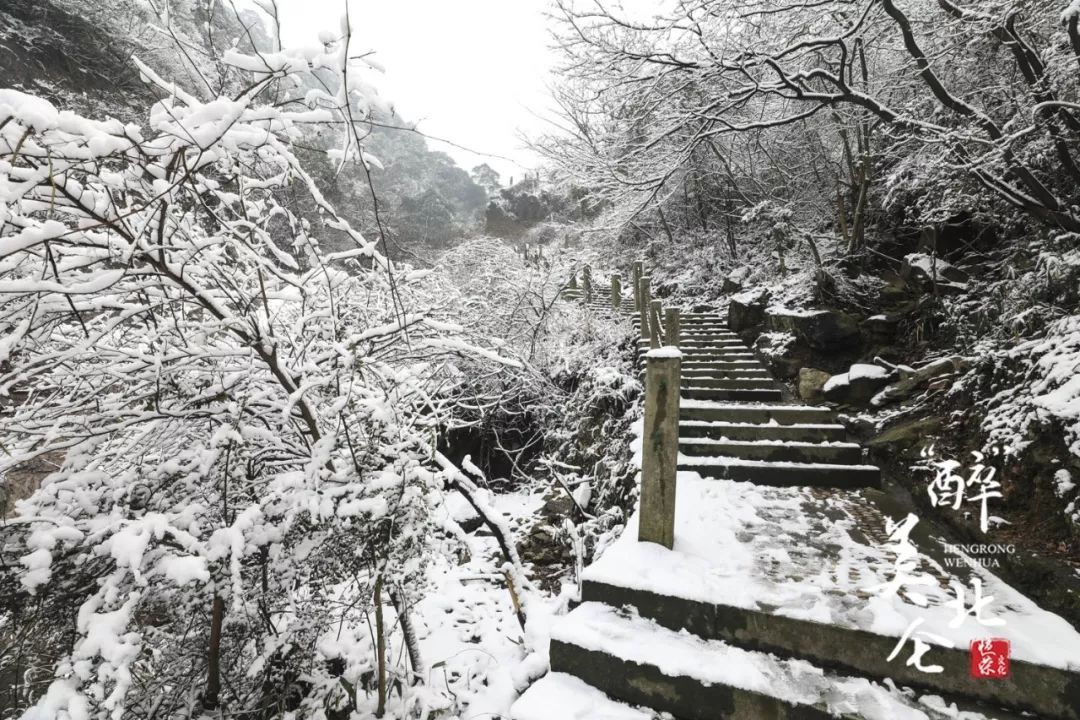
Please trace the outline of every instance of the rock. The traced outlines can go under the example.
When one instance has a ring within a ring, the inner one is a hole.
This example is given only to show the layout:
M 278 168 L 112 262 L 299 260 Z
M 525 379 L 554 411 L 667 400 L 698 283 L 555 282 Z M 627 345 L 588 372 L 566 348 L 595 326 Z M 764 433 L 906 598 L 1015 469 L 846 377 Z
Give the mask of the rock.
M 863 364 L 854 364 L 847 372 L 832 377 L 823 385 L 822 392 L 825 400 L 843 405 L 862 406 L 867 406 L 875 395 L 888 384 L 890 371 L 877 365 Z
M 772 331 L 790 332 L 815 350 L 829 350 L 837 347 L 846 348 L 857 346 L 861 338 L 857 320 L 853 317 L 841 312 L 823 309 L 814 310 L 798 309 L 790 309 L 779 306 L 771 306 L 764 311 L 767 328 Z
M 760 327 L 765 321 L 765 310 L 768 299 L 768 292 L 762 288 L 734 295 L 730 299 L 728 313 L 728 326 L 735 333 Z
M 795 336 L 789 333 L 778 332 L 762 333 L 754 342 L 754 347 L 771 372 L 777 377 L 786 379 L 795 377 L 799 370 L 806 362 L 806 353 L 804 348 L 800 347 Z
M 819 401 L 823 398 L 823 388 L 826 383 L 832 376 L 828 373 L 818 369 L 806 367 L 801 367 L 798 372 L 798 381 L 797 388 L 800 399 L 810 402 Z
M 741 292 L 750 273 L 750 268 L 747 266 L 740 266 L 727 274 L 724 279 L 722 286 L 722 291 L 729 294 Z
M 880 288 L 879 295 L 879 300 L 882 305 L 887 305 L 904 301 L 911 295 L 906 281 L 898 275 L 890 271 L 883 276 L 883 283 Z
M 900 319 L 894 315 L 879 314 L 869 317 L 860 324 L 860 329 L 871 344 L 876 345 L 884 345 L 892 343 L 895 338 Z
M 893 401 L 906 399 L 932 381 L 942 376 L 961 372 L 970 366 L 970 360 L 960 356 L 943 357 L 925 364 L 916 369 L 905 366 L 898 366 L 899 380 L 894 384 L 886 386 L 873 400 L 872 404 L 877 408 Z
M 942 425 L 941 418 L 931 417 L 909 419 L 895 424 L 867 441 L 866 445 L 870 448 L 888 451 L 903 450 L 914 448 L 920 451 L 923 446 L 932 443 L 933 435 L 939 431 Z
M 924 292 L 929 291 L 934 287 L 936 281 L 938 291 L 947 294 L 956 294 L 967 289 L 966 283 L 968 279 L 968 274 L 940 258 L 935 258 L 922 253 L 913 253 L 905 256 L 900 269 L 900 276 L 911 286 Z

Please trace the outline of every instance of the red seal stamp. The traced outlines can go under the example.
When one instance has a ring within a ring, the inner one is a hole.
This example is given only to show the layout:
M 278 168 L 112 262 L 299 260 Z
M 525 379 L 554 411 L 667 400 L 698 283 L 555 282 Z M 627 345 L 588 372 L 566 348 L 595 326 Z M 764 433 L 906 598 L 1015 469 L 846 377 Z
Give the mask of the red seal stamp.
M 972 641 L 970 647 L 970 672 L 972 677 L 978 679 L 1000 679 L 1007 678 L 1010 673 L 1010 663 L 1009 659 L 1010 645 L 1008 640 L 1001 638 L 989 638 Z

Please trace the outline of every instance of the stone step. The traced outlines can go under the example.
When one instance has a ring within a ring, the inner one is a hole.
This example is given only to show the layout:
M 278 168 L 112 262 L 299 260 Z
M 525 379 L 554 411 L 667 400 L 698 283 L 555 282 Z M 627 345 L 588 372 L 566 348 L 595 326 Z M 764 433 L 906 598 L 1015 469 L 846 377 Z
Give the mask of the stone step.
M 750 369 L 738 369 L 725 371 L 704 371 L 699 374 L 682 374 L 681 387 L 717 387 L 714 382 L 742 381 L 737 385 L 730 386 L 733 388 L 750 389 L 762 388 L 767 389 L 775 389 L 776 385 L 771 377 L 766 373 Z M 638 375 L 640 382 L 645 383 L 645 374 L 644 369 L 639 369 Z M 744 385 L 741 382 L 752 383 Z
M 738 349 L 747 350 L 748 346 L 740 340 L 736 339 L 687 339 L 687 336 L 682 335 L 678 345 L 682 350 L 701 348 Z M 643 338 L 639 338 L 639 343 L 648 343 L 649 341 Z
M 747 389 L 723 389 L 684 387 L 681 391 L 681 397 L 692 400 L 733 401 L 755 402 L 768 401 L 778 401 L 782 399 L 782 394 L 779 389 L 771 388 Z
M 725 323 L 706 323 L 702 322 L 696 323 L 685 323 L 680 320 L 680 329 L 689 333 L 697 332 L 702 333 L 727 333 L 731 332 Z
M 681 372 L 691 371 L 714 370 L 732 370 L 745 369 L 764 370 L 764 366 L 756 359 L 743 359 L 731 361 L 717 360 L 706 360 L 686 359 L 684 358 L 681 364 Z
M 768 372 L 765 366 L 757 357 L 744 353 L 727 352 L 719 353 L 717 358 L 703 357 L 698 352 L 688 351 L 684 348 L 680 348 L 682 355 L 680 367 L 682 373 L 691 372 L 699 373 L 713 371 L 725 371 L 747 369 Z M 643 354 L 651 348 L 647 347 L 639 348 L 639 354 Z M 736 357 L 731 359 L 732 354 Z
M 678 345 L 683 351 L 703 349 L 714 350 L 750 352 L 749 348 L 745 343 L 735 340 L 730 341 L 726 340 L 714 341 L 716 340 L 708 340 L 698 341 L 681 339 Z
M 681 368 L 681 378 L 691 378 L 759 378 L 772 380 L 772 376 L 763 367 L 727 368 L 720 366 L 709 368 Z
M 772 382 L 773 378 L 767 371 L 760 367 L 740 367 L 730 368 L 721 366 L 716 368 L 697 368 L 681 371 L 681 377 L 682 381 L 695 380 L 708 380 L 712 379 L 721 380 L 728 379 L 766 381 Z M 644 369 L 640 369 L 638 374 L 644 379 Z
M 778 440 L 804 442 L 835 442 L 844 440 L 847 430 L 840 424 L 811 424 L 807 423 L 784 425 L 694 421 L 682 420 L 679 427 L 680 438 L 703 438 L 741 440 Z
M 694 438 L 686 437 L 679 440 L 679 452 L 688 457 L 723 458 L 721 457 L 773 462 L 794 463 L 823 463 L 837 465 L 859 465 L 862 461 L 862 448 L 857 444 L 843 442 L 827 443 L 759 439 L 749 440 Z
M 895 682 L 964 703 L 1029 712 L 1045 720 L 1080 720 L 1080 634 L 1062 618 L 1041 609 L 987 569 L 950 566 L 944 559 L 952 557 L 932 528 L 917 524 L 908 537 L 914 548 L 911 573 L 930 574 L 918 587 L 921 601 L 882 589 L 897 574 L 895 550 L 882 534 L 887 518 L 904 518 L 904 505 L 883 492 L 760 487 L 744 483 L 707 480 L 681 473 L 677 480 L 675 548 L 637 541 L 638 514 L 633 515 L 624 534 L 582 573 L 582 601 L 618 607 L 631 606 L 641 615 L 690 639 L 720 640 L 746 649 L 799 659 L 839 672 Z M 971 678 L 971 642 L 999 636 L 1011 642 L 1010 677 L 991 680 Z M 983 597 L 994 596 L 981 615 L 990 627 L 971 617 L 956 625 L 956 586 L 968 588 L 963 607 L 969 608 L 974 578 L 983 582 Z M 907 662 L 917 646 L 907 634 L 913 620 L 922 620 L 921 630 L 934 634 L 922 663 L 942 666 L 941 673 L 925 673 Z M 1000 720 L 1014 716 L 1013 711 L 987 713 Z
M 719 332 L 715 331 L 705 331 L 697 332 L 690 330 L 681 330 L 680 337 L 685 340 L 707 340 L 714 339 L 738 341 L 742 342 L 741 338 L 732 333 Z
M 714 343 L 724 345 L 737 344 L 743 347 L 747 347 L 747 344 L 740 338 L 717 333 L 703 333 L 699 334 L 689 333 L 681 333 L 681 341 L 693 345 L 710 343 Z
M 738 351 L 722 351 L 702 349 L 682 349 L 683 361 L 758 361 L 754 353 Z
M 710 332 L 710 334 L 726 335 L 731 331 L 728 326 L 720 323 L 693 323 L 687 324 L 680 320 L 679 323 L 679 329 L 685 332 Z
M 680 454 L 678 470 L 684 472 L 695 472 L 703 478 L 719 479 L 753 483 L 759 485 L 786 487 L 846 488 L 881 487 L 881 470 L 875 466 L 852 464 L 838 464 L 814 462 L 769 461 L 719 457 L 691 457 Z
M 734 378 L 720 378 L 697 376 L 688 376 L 684 375 L 681 379 L 681 387 L 686 388 L 741 389 L 776 389 L 775 385 L 770 378 L 764 377 L 748 378 L 744 377 Z
M 719 403 L 693 403 L 683 402 L 680 411 L 680 419 L 715 422 L 767 424 L 773 422 L 783 425 L 810 423 L 832 423 L 836 417 L 829 408 L 801 405 L 771 405 L 767 404 L 751 405 L 735 405 Z
M 877 681 L 921 687 L 925 692 L 948 696 L 948 702 L 936 706 L 942 709 L 955 705 L 964 715 L 939 715 L 926 705 L 918 706 L 930 718 L 954 717 L 1017 720 L 1026 717 L 1023 708 L 1039 707 L 1054 714 L 1040 714 L 1038 718 L 1072 720 L 1079 716 L 1068 708 L 1071 673 L 1013 660 L 1009 670 L 1020 671 L 995 688 L 1000 681 L 971 680 L 968 649 L 953 650 L 954 657 L 937 659 L 946 649 L 935 648 L 935 662 L 944 666 L 947 674 L 933 675 L 886 661 L 896 640 L 863 631 L 853 631 L 814 621 L 792 619 L 761 610 L 718 605 L 585 579 L 582 584 L 583 607 L 592 604 L 613 608 L 631 608 L 631 620 L 647 620 L 676 633 L 685 645 L 722 649 L 708 667 L 732 650 L 746 652 L 742 661 L 751 663 L 765 656 L 778 665 L 797 665 L 821 674 L 832 684 L 847 675 L 884 689 Z M 564 672 L 575 671 L 597 682 L 595 672 L 580 667 L 585 657 L 607 663 L 597 650 L 583 658 L 579 650 L 585 643 L 568 643 L 569 647 L 559 647 L 559 666 Z M 640 708 L 620 704 L 579 679 L 575 679 L 598 693 L 590 698 L 597 708 L 641 712 Z M 631 702 L 657 707 L 653 698 L 621 692 L 616 680 L 608 685 L 608 691 Z M 560 717 L 608 718 L 601 714 L 571 715 L 512 714 L 513 720 L 537 720 Z M 641 670 L 633 665 L 648 665 L 648 656 L 630 666 L 631 678 Z M 841 717 L 852 718 L 897 716 L 845 713 Z M 800 718 L 804 715 L 748 715 L 755 720 L 760 717 Z M 703 718 L 743 716 L 703 714 Z M 1041 691 L 1050 693 L 1042 698 L 1033 694 Z M 627 720 L 635 720 L 638 716 L 626 714 Z M 1003 705 L 1014 710 L 1000 710 Z M 898 691 L 897 698 L 907 697 Z
M 699 355 L 706 354 L 745 356 L 749 358 L 756 359 L 755 355 L 743 344 L 689 344 L 681 340 L 678 346 L 685 358 L 695 358 Z M 639 350 L 648 350 L 650 345 L 649 340 L 639 339 Z
M 644 706 L 686 720 L 820 720 L 831 718 L 944 718 L 896 688 L 819 668 L 805 661 L 784 659 L 762 652 L 740 648 L 723 641 L 701 639 L 669 629 L 632 611 L 588 601 L 554 623 L 551 630 L 550 657 L 552 672 L 572 676 L 625 704 Z M 567 719 L 600 720 L 607 717 L 602 714 L 560 714 L 554 706 L 549 715 L 511 713 L 515 720 Z M 532 714 L 539 698 L 529 698 L 521 709 Z M 552 703 L 567 702 L 556 695 L 548 700 Z M 972 715 L 969 720 L 984 720 L 981 715 Z
M 680 343 L 679 348 L 682 352 L 684 358 L 703 359 L 698 356 L 718 355 L 721 359 L 728 356 L 734 356 L 741 359 L 758 359 L 745 344 L 728 344 L 714 345 L 688 344 Z M 643 338 L 639 342 L 639 349 L 648 350 L 649 341 Z

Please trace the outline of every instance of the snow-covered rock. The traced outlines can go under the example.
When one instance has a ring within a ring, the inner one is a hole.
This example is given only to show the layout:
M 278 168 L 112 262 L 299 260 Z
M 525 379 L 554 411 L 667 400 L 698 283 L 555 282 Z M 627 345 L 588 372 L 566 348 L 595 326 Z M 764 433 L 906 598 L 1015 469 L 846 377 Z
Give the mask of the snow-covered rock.
M 822 393 L 825 399 L 831 402 L 847 405 L 868 405 L 873 396 L 888 384 L 889 371 L 877 365 L 865 364 L 854 364 L 848 372 L 834 376 L 827 381 L 822 388 Z
M 790 332 L 812 348 L 823 351 L 854 346 L 859 342 L 860 334 L 857 319 L 842 312 L 825 309 L 796 309 L 775 305 L 764 310 L 767 329 L 777 332 Z
M 968 274 L 939 257 L 935 258 L 923 253 L 913 253 L 904 257 L 900 270 L 900 276 L 910 284 L 924 290 L 928 289 L 937 284 L 939 291 L 952 292 L 961 291 L 966 288 L 965 284 L 968 278 Z
M 728 326 L 734 332 L 739 332 L 761 326 L 765 318 L 765 308 L 768 301 L 768 294 L 766 290 L 760 288 L 733 295 L 730 299 L 728 311 Z

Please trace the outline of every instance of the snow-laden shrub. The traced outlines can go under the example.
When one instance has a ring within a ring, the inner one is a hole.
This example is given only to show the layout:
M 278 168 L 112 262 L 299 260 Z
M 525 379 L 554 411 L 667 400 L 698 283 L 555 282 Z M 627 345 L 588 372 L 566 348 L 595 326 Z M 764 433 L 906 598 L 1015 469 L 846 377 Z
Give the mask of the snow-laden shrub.
M 641 416 L 642 386 L 633 363 L 638 337 L 630 323 L 598 316 L 577 306 L 568 306 L 554 318 L 547 347 L 546 370 L 554 388 L 559 391 L 558 400 L 548 406 L 543 419 L 547 428 L 542 476 L 553 483 L 556 495 L 567 492 L 573 499 L 576 513 L 570 520 L 578 524 L 576 535 L 584 540 L 583 551 L 588 557 L 615 537 L 624 524 L 638 495 L 631 447 L 632 423 Z
M 1080 316 L 1073 315 L 1053 323 L 1045 336 L 1024 342 L 1011 349 L 997 353 L 991 361 L 1005 369 L 1012 369 L 1003 380 L 1007 384 L 985 402 L 988 411 L 982 427 L 989 433 L 989 444 L 1017 451 L 1023 449 L 1039 429 L 1052 423 L 1063 429 L 1070 452 L 1080 458 Z
M 433 511 L 448 487 L 467 494 L 485 511 L 471 480 L 435 450 L 434 431 L 455 400 L 442 391 L 461 374 L 461 357 L 482 358 L 490 375 L 521 364 L 475 343 L 445 317 L 440 291 L 422 273 L 392 264 L 327 202 L 291 149 L 309 124 L 347 121 L 353 129 L 380 102 L 349 44 L 350 26 L 345 22 L 314 50 L 223 57 L 246 88 L 235 97 L 200 98 L 138 66 L 160 99 L 148 112 L 144 126 L 86 118 L 14 90 L 0 90 L 0 407 L 4 431 L 0 477 L 42 457 L 56 457 L 58 464 L 0 529 L 0 629 L 20 652 L 4 654 L 4 683 L 17 684 L 29 718 L 187 717 L 223 707 L 232 715 L 327 717 L 355 710 L 366 716 L 385 701 L 388 669 L 383 652 L 395 613 L 418 589 L 433 541 L 443 530 L 460 533 Z M 351 249 L 329 253 L 284 199 L 300 193 L 318 208 L 322 222 L 350 239 Z M 354 131 L 334 158 L 378 167 Z M 521 583 L 520 565 L 498 518 L 488 524 L 505 549 L 508 577 Z M 337 86 L 304 92 L 303 76 L 316 69 L 336 75 Z M 423 675 L 404 609 L 397 617 L 413 672 Z M 402 662 L 398 683 L 411 684 Z M 419 690 L 408 703 L 427 702 Z

